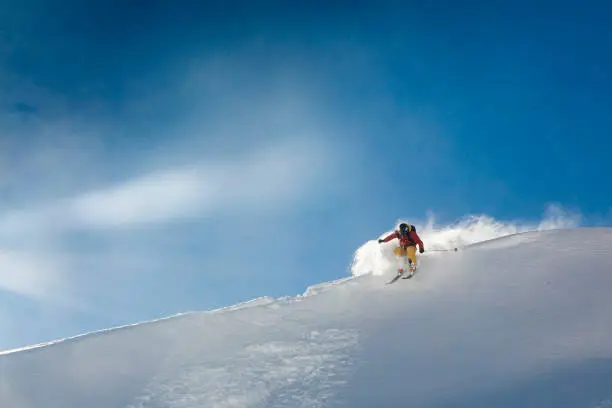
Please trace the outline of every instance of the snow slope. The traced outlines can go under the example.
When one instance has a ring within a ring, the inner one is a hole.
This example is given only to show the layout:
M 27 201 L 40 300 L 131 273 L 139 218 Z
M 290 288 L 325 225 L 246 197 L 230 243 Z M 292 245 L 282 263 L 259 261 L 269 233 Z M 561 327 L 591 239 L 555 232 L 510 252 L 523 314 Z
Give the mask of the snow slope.
M 612 229 L 578 229 L 519 233 L 466 246 L 455 252 L 430 252 L 421 257 L 419 273 L 411 280 L 401 280 L 392 285 L 383 285 L 390 275 L 372 268 L 389 265 L 388 248 L 367 244 L 359 250 L 352 277 L 311 287 L 303 296 L 274 299 L 265 297 L 239 305 L 210 312 L 188 313 L 166 319 L 96 333 L 0 355 L 0 407 L 28 408 L 83 407 L 93 408 L 230 407 L 563 407 L 612 408 Z

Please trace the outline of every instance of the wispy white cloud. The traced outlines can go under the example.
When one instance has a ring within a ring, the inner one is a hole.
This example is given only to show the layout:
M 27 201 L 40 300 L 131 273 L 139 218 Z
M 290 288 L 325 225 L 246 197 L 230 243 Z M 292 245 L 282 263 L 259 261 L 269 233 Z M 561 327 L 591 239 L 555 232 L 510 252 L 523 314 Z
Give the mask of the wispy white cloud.
M 66 214 L 73 214 L 73 217 L 63 220 L 68 223 L 68 227 L 124 227 L 142 223 L 167 221 L 171 219 L 190 216 L 202 209 L 205 202 L 211 200 L 218 187 L 213 180 L 207 180 L 206 176 L 195 168 L 153 173 L 109 188 L 86 193 L 68 201 L 62 211 Z
M 51 232 L 73 229 L 124 228 L 140 224 L 166 222 L 184 218 L 208 216 L 229 211 L 252 212 L 281 211 L 295 200 L 315 193 L 315 182 L 325 176 L 333 164 L 331 154 L 322 144 L 314 141 L 278 145 L 236 158 L 186 165 L 164 171 L 155 171 L 110 187 L 95 190 L 21 211 L 11 212 L 0 217 L 0 235 Z
M 55 254 L 50 254 L 42 252 L 35 253 L 18 251 L 8 251 L 4 250 L 0 252 L 0 288 L 4 290 L 34 298 L 50 298 L 54 297 L 63 290 L 63 279 L 61 279 L 61 271 L 65 269 L 67 265 Z

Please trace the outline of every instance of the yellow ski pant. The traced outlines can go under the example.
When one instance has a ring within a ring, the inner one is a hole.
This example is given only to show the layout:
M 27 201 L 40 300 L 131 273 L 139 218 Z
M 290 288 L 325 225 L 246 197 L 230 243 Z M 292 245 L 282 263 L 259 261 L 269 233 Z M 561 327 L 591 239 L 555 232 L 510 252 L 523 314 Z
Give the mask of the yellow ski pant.
M 415 266 L 416 264 L 416 246 L 409 246 L 405 248 L 399 247 L 398 247 L 394 249 L 394 254 L 399 257 L 400 256 L 407 256 Z

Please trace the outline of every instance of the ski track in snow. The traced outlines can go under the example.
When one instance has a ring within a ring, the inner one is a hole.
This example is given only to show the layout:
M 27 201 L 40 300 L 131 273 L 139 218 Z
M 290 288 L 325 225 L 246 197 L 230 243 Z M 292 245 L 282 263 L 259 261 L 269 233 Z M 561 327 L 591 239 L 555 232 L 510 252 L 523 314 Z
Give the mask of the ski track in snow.
M 183 345 L 145 390 L 144 394 L 127 408 L 177 408 L 200 407 L 226 408 L 235 407 L 324 407 L 326 401 L 331 398 L 338 387 L 346 383 L 345 376 L 351 369 L 351 350 L 358 344 L 358 335 L 353 331 L 329 329 L 322 332 L 312 331 L 303 339 L 292 341 L 272 341 L 247 345 L 240 352 L 218 360 L 211 360 L 206 350 L 196 344 Z M 199 360 L 196 356 L 208 356 Z

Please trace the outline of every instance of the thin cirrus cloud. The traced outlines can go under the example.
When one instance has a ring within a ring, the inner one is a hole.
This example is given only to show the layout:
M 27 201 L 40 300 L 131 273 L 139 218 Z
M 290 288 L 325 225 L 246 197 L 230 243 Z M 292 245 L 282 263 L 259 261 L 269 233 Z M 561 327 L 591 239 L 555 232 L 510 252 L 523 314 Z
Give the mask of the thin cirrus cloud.
M 49 298 L 62 291 L 62 286 L 61 271 L 65 266 L 59 256 L 42 252 L 33 253 L 33 252 L 13 250 L 4 250 L 0 252 L 0 288 L 4 290 L 28 297 L 37 298 Z
M 273 147 L 242 158 L 208 164 L 197 164 L 149 174 L 114 187 L 84 194 L 69 201 L 65 209 L 70 212 L 72 221 L 78 223 L 77 227 L 105 228 L 126 227 L 147 223 L 164 222 L 182 218 L 208 216 L 235 210 L 246 211 L 277 211 L 293 200 L 304 198 L 306 194 L 313 192 L 315 182 L 320 179 L 328 165 L 325 150 L 313 143 L 307 143 Z
M 111 187 L 83 193 L 71 198 L 58 201 L 45 207 L 11 213 L 4 216 L 0 228 L 5 234 L 36 230 L 55 231 L 69 229 L 125 228 L 140 224 L 166 222 L 182 218 L 207 216 L 234 210 L 267 211 L 277 211 L 293 200 L 308 197 L 314 190 L 316 182 L 329 172 L 329 152 L 315 141 L 271 147 L 240 158 L 181 166 L 162 171 L 155 171 Z
M 71 221 L 79 227 L 103 228 L 126 227 L 136 224 L 166 221 L 180 217 L 193 215 L 204 208 L 207 202 L 213 201 L 218 189 L 216 181 L 195 169 L 173 170 L 149 174 L 113 187 L 84 194 L 69 201 L 63 209 L 74 215 Z

